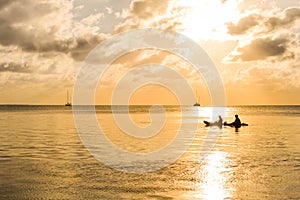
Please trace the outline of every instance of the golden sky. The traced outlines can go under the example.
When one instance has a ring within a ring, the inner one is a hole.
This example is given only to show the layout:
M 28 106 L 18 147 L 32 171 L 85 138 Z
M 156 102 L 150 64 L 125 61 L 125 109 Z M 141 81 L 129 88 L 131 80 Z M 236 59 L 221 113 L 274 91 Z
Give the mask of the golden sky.
M 299 48 L 300 18 L 300 4 L 298 0 L 166 0 L 26 0 L 19 1 L 2 0 L 0 4 L 0 104 L 65 104 L 66 89 L 71 91 L 76 80 L 76 76 L 82 63 L 88 54 L 100 43 L 116 34 L 140 28 L 158 28 L 171 30 L 184 34 L 192 39 L 204 49 L 214 62 L 221 75 L 225 88 L 228 105 L 255 104 L 300 104 L 300 52 Z M 96 95 L 96 103 L 106 104 L 110 102 L 110 98 L 102 98 L 110 95 L 115 83 L 125 69 L 145 64 L 163 64 L 178 70 L 191 84 L 203 105 L 210 105 L 210 96 L 204 81 L 198 78 L 190 67 L 181 67 L 190 65 L 170 53 L 148 51 L 131 53 L 115 61 L 98 86 L 97 94 L 102 94 L 101 98 Z M 139 104 L 151 104 L 156 103 L 171 104 L 176 103 L 176 99 L 170 91 L 156 85 L 139 88 L 129 102 Z M 158 70 L 151 74 L 159 78 L 174 80 L 168 74 Z M 141 78 L 137 72 L 133 78 Z M 192 99 L 189 103 L 193 104 L 196 99 Z

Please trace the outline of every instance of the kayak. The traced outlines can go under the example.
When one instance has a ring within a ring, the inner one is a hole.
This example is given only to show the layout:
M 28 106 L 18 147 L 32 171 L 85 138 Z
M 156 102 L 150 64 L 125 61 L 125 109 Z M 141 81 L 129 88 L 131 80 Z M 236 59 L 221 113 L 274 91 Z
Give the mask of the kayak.
M 248 126 L 248 124 L 246 123 L 242 123 L 238 125 L 231 123 L 227 123 L 225 120 L 224 125 L 224 126 L 228 126 L 232 127 L 239 128 L 242 126 Z
M 219 126 L 220 128 L 219 123 L 215 122 L 210 122 L 203 120 L 205 121 L 203 121 L 206 126 Z
M 240 128 L 242 126 L 248 126 L 248 124 L 246 123 L 241 123 L 241 125 L 239 126 L 235 126 L 234 124 L 230 123 L 224 122 L 224 124 L 222 125 L 227 126 L 238 128 Z M 215 122 L 210 122 L 203 120 L 205 121 L 203 121 L 206 126 L 219 126 L 219 124 Z

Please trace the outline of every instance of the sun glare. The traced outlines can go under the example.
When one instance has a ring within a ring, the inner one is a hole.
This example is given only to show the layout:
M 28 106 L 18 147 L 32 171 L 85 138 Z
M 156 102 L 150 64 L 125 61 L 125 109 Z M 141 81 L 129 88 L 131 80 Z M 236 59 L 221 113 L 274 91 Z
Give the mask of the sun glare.
M 205 165 L 203 171 L 199 172 L 200 174 L 204 175 L 204 179 L 203 181 L 198 183 L 199 189 L 199 193 L 194 196 L 198 199 L 198 198 L 208 200 L 227 199 L 232 197 L 231 193 L 233 189 L 225 186 L 227 181 L 231 178 L 228 176 L 226 176 L 226 173 L 223 173 L 227 170 L 226 165 L 226 163 L 230 161 L 226 159 L 226 154 L 221 152 L 213 152 L 209 155 L 208 155 L 205 161 Z
M 240 16 L 240 12 L 238 8 L 238 3 L 234 0 L 229 0 L 223 3 L 219 0 L 192 0 L 188 1 L 184 0 L 180 0 L 181 5 L 189 8 L 189 11 L 184 21 L 183 26 L 184 30 L 183 33 L 195 40 L 206 40 L 211 39 L 223 41 L 229 38 L 227 32 L 226 23 L 231 22 L 236 22 Z

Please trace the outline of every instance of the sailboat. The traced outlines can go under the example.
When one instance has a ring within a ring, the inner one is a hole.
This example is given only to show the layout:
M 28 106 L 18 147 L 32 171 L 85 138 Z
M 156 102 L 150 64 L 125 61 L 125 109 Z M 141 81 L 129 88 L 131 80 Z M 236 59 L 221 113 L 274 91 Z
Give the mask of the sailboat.
M 66 101 L 65 106 L 72 106 L 72 105 L 69 99 L 69 91 L 67 89 L 67 97 Z
M 198 103 L 197 99 L 195 103 L 193 106 L 196 107 L 200 106 L 200 103 Z M 196 96 L 198 100 L 198 98 L 197 91 L 196 92 Z
M 200 106 L 200 105 L 196 100 L 196 103 L 192 106 Z

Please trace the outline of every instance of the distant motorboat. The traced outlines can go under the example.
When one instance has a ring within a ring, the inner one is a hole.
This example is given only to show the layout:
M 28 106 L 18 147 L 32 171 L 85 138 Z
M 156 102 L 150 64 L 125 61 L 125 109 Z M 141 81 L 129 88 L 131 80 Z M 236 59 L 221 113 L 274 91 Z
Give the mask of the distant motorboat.
M 66 101 L 65 106 L 72 106 L 71 102 L 69 98 L 69 91 L 67 89 L 67 97 Z

